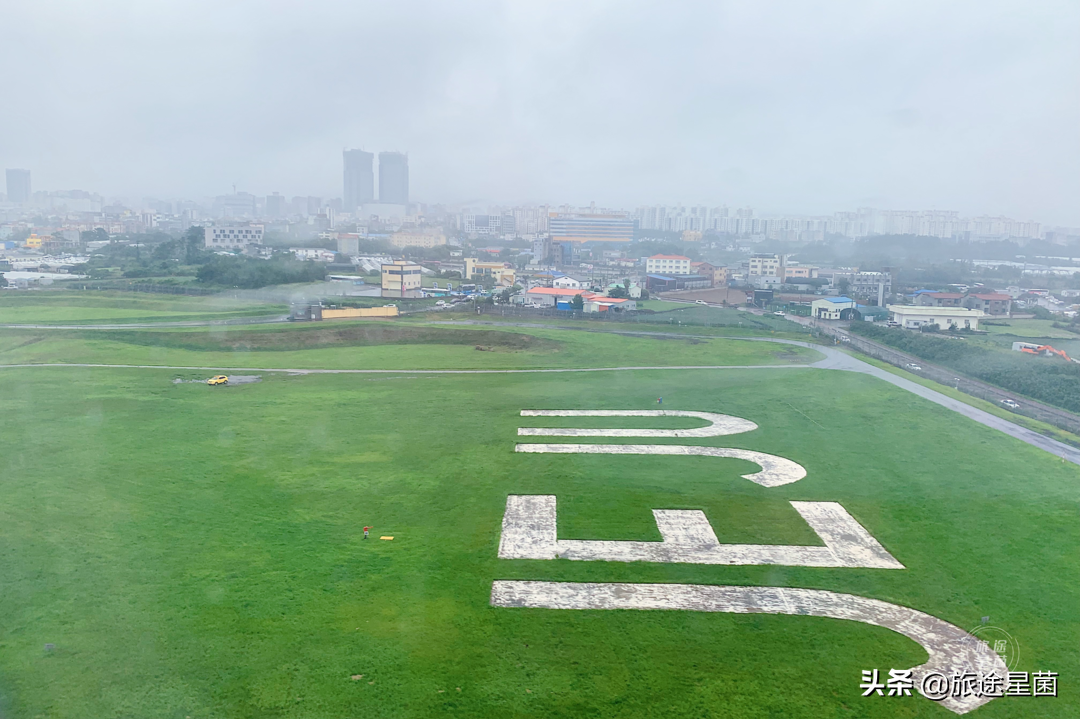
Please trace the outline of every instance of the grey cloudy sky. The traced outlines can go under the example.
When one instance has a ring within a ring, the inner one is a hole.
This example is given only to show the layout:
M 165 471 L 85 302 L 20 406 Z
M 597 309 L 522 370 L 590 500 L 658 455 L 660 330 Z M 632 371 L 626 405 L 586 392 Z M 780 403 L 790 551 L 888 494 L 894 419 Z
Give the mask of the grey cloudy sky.
M 413 198 L 430 202 L 543 202 L 621 206 L 649 203 L 723 203 L 784 212 L 829 213 L 866 204 L 897 209 L 952 209 L 1080 226 L 1080 3 L 1030 0 L 651 2 L 540 1 L 524 2 L 434 2 L 155 0 L 0 0 L 1 46 L 0 165 L 33 169 L 35 190 L 81 188 L 112 194 L 198 197 L 239 190 L 341 196 L 341 149 L 409 151 Z

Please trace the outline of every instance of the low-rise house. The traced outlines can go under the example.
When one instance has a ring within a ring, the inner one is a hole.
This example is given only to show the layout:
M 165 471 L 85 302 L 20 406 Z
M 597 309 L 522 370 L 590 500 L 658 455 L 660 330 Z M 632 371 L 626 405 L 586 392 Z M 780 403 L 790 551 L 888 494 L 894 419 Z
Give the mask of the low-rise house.
M 516 280 L 516 271 L 511 263 L 503 262 L 480 262 L 475 258 L 464 258 L 466 279 L 492 279 L 497 286 L 512 287 Z
M 936 325 L 944 331 L 951 328 L 977 330 L 980 319 L 986 317 L 986 313 L 979 309 L 972 309 L 960 307 L 933 307 L 913 305 L 888 305 L 891 321 L 907 329 L 918 329 L 925 325 Z
M 583 311 L 588 313 L 592 312 L 621 311 L 631 311 L 637 309 L 635 300 L 628 298 L 612 298 L 600 295 L 594 295 L 584 300 Z
M 524 293 L 523 301 L 528 304 L 533 304 L 551 307 L 556 307 L 561 303 L 569 303 L 576 295 L 592 294 L 585 290 L 578 288 L 561 288 L 535 287 L 528 290 Z
M 582 281 L 568 275 L 563 275 L 552 280 L 552 287 L 562 289 L 578 289 L 582 287 Z
M 965 295 L 958 293 L 930 292 L 917 293 L 916 304 L 920 306 L 937 307 L 961 307 Z
M 686 274 L 675 274 L 671 275 L 661 274 L 646 274 L 647 288 L 650 292 L 659 292 L 675 290 L 708 288 L 713 285 L 711 279 L 700 275 Z
M 825 297 L 811 302 L 811 316 L 817 319 L 830 320 L 847 320 L 854 319 L 857 314 L 857 302 L 849 297 Z
M 635 300 L 627 298 L 612 298 L 582 289 L 534 287 L 525 292 L 522 298 L 521 303 L 567 310 L 572 309 L 572 302 L 574 297 L 581 296 L 583 303 L 583 311 L 588 312 L 623 311 L 631 311 L 637 308 Z
M 1007 316 L 1011 314 L 1011 309 L 1012 299 L 1009 294 L 997 293 L 979 293 L 977 294 L 969 294 L 964 297 L 962 303 L 964 307 L 971 309 L 980 309 L 989 315 L 1000 316 Z
M 804 279 L 816 279 L 818 276 L 818 269 L 816 266 L 792 264 L 784 265 L 784 274 L 783 279 L 787 282 L 791 280 L 796 280 L 790 284 L 798 284 L 797 280 Z

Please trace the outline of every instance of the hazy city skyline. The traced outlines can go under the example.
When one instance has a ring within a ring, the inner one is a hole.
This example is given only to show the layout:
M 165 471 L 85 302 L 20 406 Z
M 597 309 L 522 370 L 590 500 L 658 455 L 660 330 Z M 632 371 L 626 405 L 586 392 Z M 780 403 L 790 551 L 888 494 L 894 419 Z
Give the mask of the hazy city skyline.
M 815 7 L 793 2 L 660 4 L 562 3 L 387 4 L 315 2 L 303 6 L 196 2 L 172 6 L 135 6 L 110 0 L 97 4 L 8 4 L 0 11 L 12 33 L 0 52 L 8 72 L 7 93 L 26 110 L 0 116 L 0 166 L 32 170 L 34 190 L 86 189 L 106 195 L 200 197 L 228 194 L 234 185 L 253 194 L 342 196 L 342 147 L 409 152 L 409 198 L 431 203 L 589 203 L 614 207 L 683 203 L 751 205 L 765 212 L 824 214 L 865 205 L 897 209 L 951 209 L 965 215 L 1000 214 L 1052 224 L 1080 225 L 1080 132 L 1080 51 L 1073 39 L 1080 6 L 1067 2 L 831 3 Z

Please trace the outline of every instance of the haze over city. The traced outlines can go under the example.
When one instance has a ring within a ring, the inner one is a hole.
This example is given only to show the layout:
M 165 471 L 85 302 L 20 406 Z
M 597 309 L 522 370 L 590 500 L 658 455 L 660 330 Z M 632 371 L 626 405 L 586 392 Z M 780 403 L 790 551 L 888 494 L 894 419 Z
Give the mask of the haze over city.
M 764 211 L 821 214 L 867 206 L 900 209 L 952 209 L 966 215 L 998 214 L 1050 224 L 1080 225 L 1079 45 L 1080 5 L 1065 2 L 743 3 L 343 3 L 223 3 L 143 4 L 108 0 L 98 3 L 5 3 L 8 33 L 0 52 L 11 110 L 0 115 L 0 166 L 32 168 L 35 190 L 83 189 L 109 196 L 192 198 L 232 193 L 342 196 L 342 149 L 409 152 L 411 198 L 427 203 L 590 203 L 614 207 L 680 202 L 754 206 Z

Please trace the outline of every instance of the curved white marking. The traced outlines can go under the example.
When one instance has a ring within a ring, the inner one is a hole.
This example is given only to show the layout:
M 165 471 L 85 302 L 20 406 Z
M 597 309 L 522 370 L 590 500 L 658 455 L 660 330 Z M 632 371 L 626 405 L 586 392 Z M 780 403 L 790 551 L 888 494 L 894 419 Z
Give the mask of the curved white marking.
M 856 621 L 886 628 L 904 635 L 921 645 L 929 656 L 929 661 L 911 669 L 916 690 L 920 690 L 923 676 L 930 672 L 940 672 L 950 678 L 957 672 L 995 673 L 1006 678 L 1008 669 L 997 654 L 963 630 L 931 615 L 906 607 L 855 595 L 798 588 L 671 584 L 597 583 L 573 583 L 499 580 L 493 583 L 490 604 L 498 608 L 684 610 L 710 612 L 804 615 Z M 991 701 L 990 697 L 946 697 L 940 703 L 955 713 L 963 714 Z
M 898 561 L 837 502 L 791 502 L 823 542 L 824 546 L 721 544 L 704 513 L 696 510 L 652 510 L 663 541 L 559 540 L 557 536 L 557 501 L 555 495 L 508 495 L 497 556 L 504 559 L 563 559 L 583 561 L 601 561 L 747 565 L 774 565 L 828 567 L 858 567 L 888 569 L 905 569 Z
M 706 420 L 711 424 L 705 427 L 686 429 L 604 429 L 518 428 L 518 436 L 640 437 L 667 438 L 709 437 L 736 434 L 751 431 L 759 427 L 756 423 L 742 418 L 709 412 L 670 410 L 521 410 L 521 416 L 561 417 L 691 417 Z
M 692 455 L 743 459 L 757 464 L 762 468 L 760 472 L 741 476 L 765 487 L 773 487 L 785 485 L 800 480 L 806 476 L 806 470 L 800 465 L 788 459 L 760 452 L 733 448 L 672 445 L 612 445 L 590 444 L 516 444 L 515 452 L 536 453 L 636 454 L 655 455 Z

